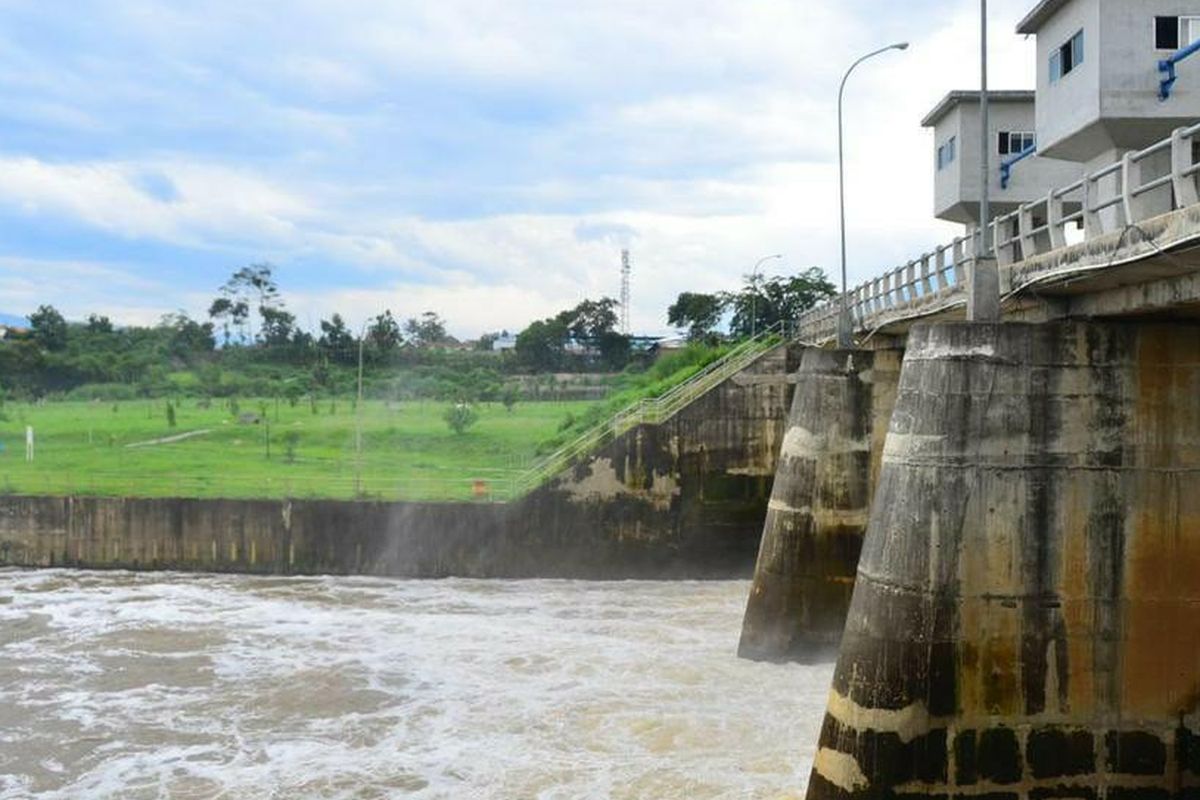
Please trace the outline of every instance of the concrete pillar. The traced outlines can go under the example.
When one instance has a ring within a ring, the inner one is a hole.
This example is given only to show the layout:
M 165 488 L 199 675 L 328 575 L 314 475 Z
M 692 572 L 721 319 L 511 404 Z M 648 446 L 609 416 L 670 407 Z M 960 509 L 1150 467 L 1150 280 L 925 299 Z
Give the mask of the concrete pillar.
M 839 642 L 850 598 L 869 507 L 871 483 L 872 403 L 871 371 L 875 355 L 868 351 L 809 349 L 803 354 L 787 428 L 781 448 L 739 647 L 739 656 L 757 660 L 809 660 L 828 654 Z
M 967 319 L 974 322 L 999 322 L 1001 312 L 998 265 L 995 258 L 977 256 L 970 262 L 967 290 Z
M 810 800 L 853 797 L 1170 798 L 1194 796 L 1200 781 L 1200 355 L 1200 327 L 1055 323 L 1043 325 L 932 325 L 913 328 L 808 794 Z

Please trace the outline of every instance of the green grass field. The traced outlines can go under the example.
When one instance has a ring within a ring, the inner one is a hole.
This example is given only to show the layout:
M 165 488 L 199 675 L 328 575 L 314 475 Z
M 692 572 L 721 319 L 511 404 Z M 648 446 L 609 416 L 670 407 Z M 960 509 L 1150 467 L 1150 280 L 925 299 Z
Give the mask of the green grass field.
M 447 404 L 431 402 L 387 403 L 373 400 L 363 403 L 361 472 L 355 446 L 356 413 L 351 400 L 319 401 L 315 414 L 307 401 L 294 406 L 241 399 L 238 416 L 221 400 L 205 408 L 196 400 L 182 400 L 176 411 L 176 427 L 169 427 L 164 401 L 6 403 L 0 423 L 0 493 L 215 497 L 306 497 L 452 500 L 474 498 L 480 488 L 493 499 L 507 498 L 509 480 L 534 457 L 539 443 L 554 435 L 567 415 L 579 416 L 590 404 L 585 402 L 518 403 L 510 413 L 498 404 L 477 405 L 478 422 L 464 434 L 453 434 L 442 417 Z M 35 460 L 25 461 L 25 425 L 35 430 Z M 200 431 L 208 431 L 170 443 L 132 445 Z M 238 420 L 247 413 L 261 418 L 256 424 Z

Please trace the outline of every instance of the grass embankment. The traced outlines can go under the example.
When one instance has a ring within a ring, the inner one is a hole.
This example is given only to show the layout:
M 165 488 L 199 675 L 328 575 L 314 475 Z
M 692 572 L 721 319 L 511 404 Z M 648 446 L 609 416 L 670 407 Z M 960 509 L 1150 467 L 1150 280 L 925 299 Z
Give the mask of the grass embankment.
M 173 401 L 175 425 L 169 423 L 166 400 L 9 402 L 0 408 L 0 493 L 257 498 L 294 497 L 458 500 L 474 498 L 480 480 L 488 497 L 507 498 L 511 479 L 524 470 L 534 456 L 549 451 L 639 400 L 660 396 L 725 354 L 729 348 L 697 345 L 662 358 L 644 372 L 622 374 L 611 379 L 609 396 L 604 402 L 521 402 L 510 413 L 500 404 L 475 404 L 478 422 L 462 435 L 451 432 L 443 416 L 449 404 L 429 401 L 367 401 L 363 403 L 361 457 L 356 454 L 356 410 L 352 399 L 322 400 L 314 406 L 306 399 L 295 405 L 275 400 L 207 400 L 191 398 Z M 25 426 L 34 427 L 36 454 L 33 463 L 25 462 Z
M 464 434 L 453 434 L 443 418 L 447 403 L 366 401 L 362 413 L 361 483 L 356 482 L 355 409 L 352 401 L 342 399 L 310 405 L 240 400 L 235 414 L 227 402 L 185 399 L 175 407 L 175 427 L 169 426 L 165 401 L 6 403 L 0 416 L 0 493 L 218 497 L 306 497 L 452 500 L 473 497 L 475 480 L 484 480 L 491 497 L 504 497 L 510 478 L 534 456 L 539 442 L 554 434 L 569 419 L 592 405 L 584 402 L 518 403 L 510 413 L 500 404 L 477 404 L 478 422 Z M 25 462 L 25 425 L 35 429 L 36 455 L 32 464 Z M 190 433 L 194 435 L 167 443 L 131 445 Z M 260 418 L 256 423 L 245 420 L 246 414 Z
M 592 427 L 608 419 L 639 401 L 658 397 L 687 380 L 730 351 L 734 345 L 711 346 L 704 344 L 693 344 L 681 350 L 661 358 L 643 372 L 621 374 L 614 379 L 608 397 L 603 401 L 590 405 L 582 413 L 570 415 L 556 434 L 543 441 L 539 451 L 545 453 L 550 452 Z

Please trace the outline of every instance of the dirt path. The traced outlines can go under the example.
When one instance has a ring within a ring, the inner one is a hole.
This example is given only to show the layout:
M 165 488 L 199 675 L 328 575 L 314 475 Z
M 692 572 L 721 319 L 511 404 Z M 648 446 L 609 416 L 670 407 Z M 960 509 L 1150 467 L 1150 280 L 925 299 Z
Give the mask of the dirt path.
M 212 429 L 202 429 L 194 431 L 188 432 L 166 437 L 150 440 L 132 443 L 125 445 L 126 448 L 135 448 L 173 443 L 185 440 L 191 438 L 208 434 L 212 432 Z

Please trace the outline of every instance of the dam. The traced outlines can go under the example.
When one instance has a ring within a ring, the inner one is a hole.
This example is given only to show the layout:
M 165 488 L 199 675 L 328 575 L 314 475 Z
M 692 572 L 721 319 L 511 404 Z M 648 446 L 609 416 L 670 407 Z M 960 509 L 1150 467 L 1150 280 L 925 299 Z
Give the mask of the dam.
M 729 797 L 801 792 L 813 800 L 916 798 L 1010 800 L 1177 800 L 1200 797 L 1200 140 L 1194 8 L 1159 1 L 1040 0 L 1018 29 L 1037 38 L 1036 89 L 999 93 L 952 91 L 931 112 L 936 217 L 966 226 L 962 235 L 843 292 L 658 398 L 622 411 L 536 463 L 504 500 L 450 503 L 2 495 L 0 508 L 0 620 L 4 622 L 2 796 L 66 797 L 127 791 L 221 797 L 264 784 L 288 794 L 551 796 Z
M 1173 209 L 1141 218 L 1134 203 L 1118 226 L 1062 247 L 1059 236 L 1026 235 L 1021 257 L 977 258 L 970 240 L 957 240 L 806 314 L 794 336 L 726 365 L 668 413 L 633 417 L 514 503 L 412 504 L 4 496 L 0 503 L 0 563 L 7 566 L 416 577 L 599 578 L 749 578 L 739 653 L 755 661 L 836 663 L 812 762 L 809 797 L 1185 797 L 1200 780 L 1196 751 L 1200 633 L 1196 498 L 1200 497 L 1200 261 L 1200 205 L 1179 203 L 1187 192 L 1152 176 L 1145 178 Z M 1190 141 L 1200 128 L 1174 135 L 1176 181 L 1195 180 Z M 858 346 L 831 348 L 842 313 L 850 313 Z
M 973 241 L 956 241 L 861 287 L 803 319 L 801 337 L 819 346 L 833 341 L 839 319 L 849 318 L 861 345 L 856 349 L 819 349 L 803 357 L 742 634 L 740 654 L 760 660 L 801 660 L 836 647 L 838 659 L 807 796 L 813 798 L 968 797 L 1011 798 L 1192 797 L 1200 784 L 1197 750 L 1200 636 L 1197 523 L 1200 519 L 1200 295 L 1196 281 L 1200 212 L 1189 189 L 1195 172 L 1188 142 L 1200 128 L 1187 128 L 1143 152 L 1126 155 L 1119 219 L 1090 226 L 1082 242 L 1064 245 L 1062 216 L 1035 232 L 1028 205 L 1011 215 L 1021 229 L 1011 240 L 997 234 L 1000 260 L 972 254 Z M 1173 148 L 1173 167 L 1156 177 L 1141 177 L 1128 166 Z M 1094 198 L 1088 176 L 1073 188 Z M 1106 203 L 1087 198 L 1081 216 Z

